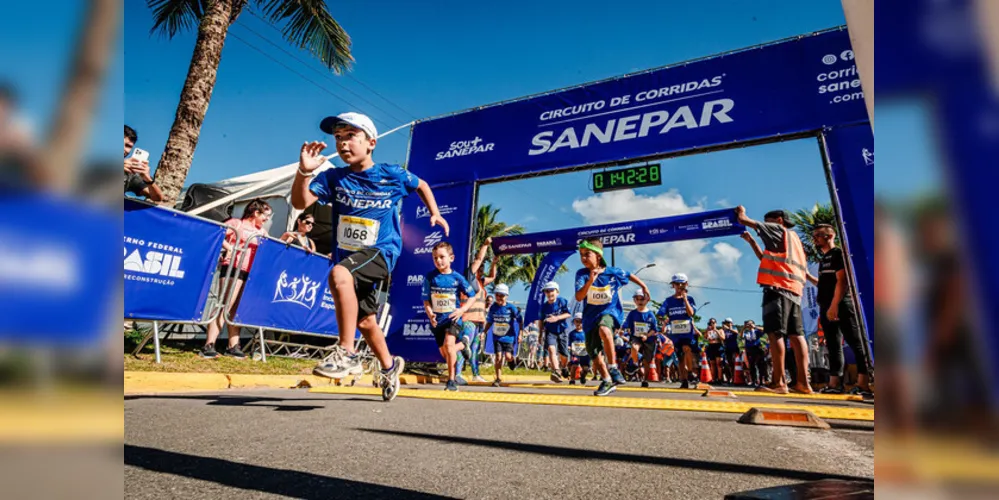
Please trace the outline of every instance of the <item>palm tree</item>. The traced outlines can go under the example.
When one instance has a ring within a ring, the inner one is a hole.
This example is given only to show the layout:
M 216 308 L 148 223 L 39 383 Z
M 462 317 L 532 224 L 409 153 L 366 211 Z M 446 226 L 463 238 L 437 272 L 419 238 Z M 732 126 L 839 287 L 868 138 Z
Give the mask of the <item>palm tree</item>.
M 197 38 L 187 76 L 182 90 L 173 125 L 156 171 L 156 180 L 163 192 L 165 205 L 172 206 L 181 191 L 190 167 L 214 87 L 225 41 L 229 29 L 250 1 L 260 9 L 260 17 L 274 24 L 283 24 L 282 32 L 285 39 L 298 48 L 308 50 L 334 73 L 340 74 L 348 69 L 352 61 L 350 37 L 330 14 L 324 0 L 147 0 L 147 5 L 152 9 L 155 22 L 151 31 L 172 38 L 178 33 L 197 26 Z
M 821 224 L 829 224 L 836 228 L 836 219 L 834 210 L 831 204 L 821 205 L 817 203 L 810 209 L 800 209 L 791 215 L 791 220 L 795 225 L 795 230 L 801 238 L 802 244 L 807 257 L 810 262 L 819 262 L 821 256 L 812 243 L 811 236 L 816 225 Z
M 525 234 L 523 226 L 507 224 L 498 219 L 500 209 L 490 204 L 486 204 L 477 209 L 473 233 L 474 251 L 481 247 L 487 238 Z M 515 256 L 501 256 L 498 262 L 497 278 L 493 285 L 501 283 L 513 284 L 512 277 L 518 266 Z
M 529 290 L 532 283 L 537 273 L 546 254 L 544 253 L 529 254 L 519 255 L 515 260 L 516 267 L 512 269 L 512 273 L 508 277 L 508 283 L 514 283 L 521 282 L 524 286 L 525 290 Z M 562 275 L 569 270 L 567 266 L 563 264 L 557 272 L 556 270 L 556 276 Z

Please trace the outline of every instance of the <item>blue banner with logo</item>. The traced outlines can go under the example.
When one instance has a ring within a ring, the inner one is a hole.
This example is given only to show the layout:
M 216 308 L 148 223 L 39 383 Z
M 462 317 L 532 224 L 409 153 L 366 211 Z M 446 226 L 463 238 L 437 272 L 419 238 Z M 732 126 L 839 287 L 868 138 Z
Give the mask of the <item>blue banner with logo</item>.
M 854 123 L 868 119 L 847 30 L 839 29 L 590 84 L 520 100 L 507 102 L 418 123 L 413 127 L 409 168 L 431 185 L 491 179 L 570 167 L 616 161 L 817 130 L 827 126 Z
M 873 347 L 872 327 L 874 323 L 873 287 L 874 253 L 874 136 L 868 123 L 858 126 L 833 129 L 825 132 L 825 137 L 833 182 L 845 233 L 842 237 L 849 252 L 860 302 L 860 312 Z
M 624 246 L 727 236 L 741 234 L 746 228 L 738 222 L 733 209 L 721 209 L 712 211 L 666 217 L 654 219 L 625 222 L 494 238 L 492 247 L 497 254 L 513 254 L 572 251 L 577 249 L 579 241 L 590 238 L 600 238 L 605 246 Z
M 303 332 L 320 335 L 338 335 L 334 303 L 328 284 L 328 276 L 334 263 L 327 257 L 306 252 L 302 249 L 269 239 L 262 239 L 258 247 L 248 278 L 245 284 L 239 306 L 233 317 L 234 322 L 266 328 Z
M 423 307 L 422 290 L 424 276 L 435 269 L 431 255 L 432 248 L 441 241 L 448 241 L 453 247 L 455 258 L 451 269 L 464 275 L 468 264 L 470 230 L 472 223 L 474 184 L 468 183 L 450 187 L 434 189 L 434 194 L 441 214 L 449 224 L 450 234 L 446 236 L 441 226 L 430 227 L 430 214 L 418 196 L 407 197 L 402 204 L 402 232 L 403 248 L 392 276 L 392 284 L 390 289 L 392 322 L 387 335 L 387 343 L 393 355 L 400 355 L 409 361 L 433 362 L 441 359 Z
M 576 252 L 575 250 L 565 250 L 567 251 L 552 252 L 546 255 L 542 261 L 534 278 L 528 298 L 525 314 L 525 324 L 529 325 L 540 318 L 540 308 L 542 303 L 545 299 L 543 292 L 543 287 L 546 282 L 554 280 L 557 272 L 566 260 Z
M 124 317 L 136 319 L 170 321 L 201 321 L 214 274 L 227 228 L 216 223 L 178 212 L 127 199 L 124 203 Z
M 106 338 L 108 323 L 115 313 L 120 276 L 114 263 L 113 243 L 122 232 L 121 219 L 116 209 L 95 208 L 75 199 L 67 199 L 45 194 L 8 191 L 0 188 L 0 318 L 0 341 L 5 345 L 96 348 Z M 71 217 L 72 222 L 59 224 L 57 230 L 40 230 L 45 219 L 55 215 Z

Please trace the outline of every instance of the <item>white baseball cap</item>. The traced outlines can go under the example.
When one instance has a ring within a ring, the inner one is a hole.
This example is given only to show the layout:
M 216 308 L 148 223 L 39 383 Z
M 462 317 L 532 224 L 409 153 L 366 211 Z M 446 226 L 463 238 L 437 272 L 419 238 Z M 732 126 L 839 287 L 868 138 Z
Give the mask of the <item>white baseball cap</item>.
M 734 323 L 732 319 L 733 318 L 727 317 L 723 320 L 723 324 L 726 323 Z
M 497 295 L 509 295 L 509 289 L 507 285 L 505 284 L 500 284 L 495 286 L 494 293 Z
M 558 291 L 560 289 L 558 284 L 557 283 L 553 281 L 548 281 L 543 287 L 543 291 L 547 291 L 548 290 L 553 289 Z
M 671 279 L 671 283 L 686 283 L 688 282 L 688 278 L 686 274 L 682 273 L 678 273 L 673 275 Z
M 574 314 L 573 319 L 576 320 L 582 320 L 583 316 L 581 312 L 578 312 Z
M 334 116 L 330 116 L 323 119 L 320 124 L 320 129 L 324 132 L 332 135 L 337 125 L 343 123 L 353 126 L 363 131 L 371 138 L 377 138 L 377 130 L 372 120 L 367 116 L 363 114 L 354 112 L 347 112 Z

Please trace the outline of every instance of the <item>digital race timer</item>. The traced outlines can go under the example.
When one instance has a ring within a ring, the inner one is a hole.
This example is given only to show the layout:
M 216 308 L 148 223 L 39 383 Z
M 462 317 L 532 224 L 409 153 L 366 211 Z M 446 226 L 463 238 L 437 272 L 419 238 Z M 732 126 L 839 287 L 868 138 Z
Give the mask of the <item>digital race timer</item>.
M 652 165 L 636 166 L 618 170 L 597 172 L 593 172 L 592 183 L 594 193 L 623 189 L 661 185 L 660 164 L 654 164 Z

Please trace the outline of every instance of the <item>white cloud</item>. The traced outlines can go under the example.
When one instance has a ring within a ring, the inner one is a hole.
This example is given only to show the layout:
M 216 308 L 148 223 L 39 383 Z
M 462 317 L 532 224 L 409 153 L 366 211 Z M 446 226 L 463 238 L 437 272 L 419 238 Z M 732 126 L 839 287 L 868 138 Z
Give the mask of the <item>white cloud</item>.
M 716 202 L 715 201 L 715 205 L 723 208 L 727 208 L 732 206 L 729 200 L 727 199 L 721 199 Z
M 667 293 L 668 285 L 654 282 L 669 282 L 673 274 L 681 272 L 687 274 L 692 285 L 708 285 L 729 284 L 740 281 L 739 261 L 744 252 L 730 244 L 708 240 L 688 240 L 666 243 L 623 247 L 616 250 L 616 262 L 618 267 L 633 270 L 653 261 L 657 266 L 643 270 L 639 276 L 650 281 L 650 288 L 657 300 Z M 632 189 L 599 194 L 574 201 L 572 207 L 588 224 L 595 225 L 662 217 L 704 211 L 708 200 L 699 200 L 696 204 L 688 205 L 680 193 L 676 189 L 654 196 L 637 195 Z

